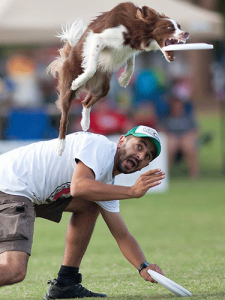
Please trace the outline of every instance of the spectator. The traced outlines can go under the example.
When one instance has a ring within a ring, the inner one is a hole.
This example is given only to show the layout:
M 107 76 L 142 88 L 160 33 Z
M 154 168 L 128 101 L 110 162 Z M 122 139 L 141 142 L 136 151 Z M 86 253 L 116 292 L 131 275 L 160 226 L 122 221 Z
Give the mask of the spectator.
M 177 156 L 179 152 L 186 161 L 189 172 L 190 178 L 198 178 L 200 173 L 198 155 L 198 130 L 195 118 L 193 112 L 194 111 L 190 112 L 190 102 L 186 103 L 183 99 L 172 96 L 169 100 L 169 111 L 168 115 L 160 121 L 159 129 L 167 134 L 168 146 L 169 166 L 172 167 Z
M 23 55 L 15 55 L 10 58 L 7 63 L 7 71 L 9 75 L 10 80 L 12 80 L 14 84 L 14 89 L 12 97 L 13 102 L 12 104 L 16 107 L 40 107 L 43 103 L 42 93 L 41 92 L 37 82 L 35 66 L 34 62 L 29 56 Z

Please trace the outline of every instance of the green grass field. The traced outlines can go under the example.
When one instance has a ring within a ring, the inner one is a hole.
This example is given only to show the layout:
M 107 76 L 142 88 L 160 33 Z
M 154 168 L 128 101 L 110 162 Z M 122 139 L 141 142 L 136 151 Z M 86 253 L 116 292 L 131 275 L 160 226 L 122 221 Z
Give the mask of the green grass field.
M 157 263 L 164 271 L 166 276 L 180 284 L 192 292 L 192 299 L 225 299 L 225 275 L 224 271 L 225 261 L 225 220 L 224 216 L 225 206 L 225 179 L 221 167 L 222 160 L 220 150 L 219 119 L 213 116 L 200 118 L 201 132 L 212 131 L 214 136 L 212 142 L 200 148 L 201 178 L 195 181 L 188 178 L 185 167 L 181 164 L 172 173 L 168 192 L 161 194 L 151 194 L 137 200 L 121 201 L 121 212 L 132 234 L 136 237 L 150 262 Z M 83 275 L 83 285 L 91 290 L 108 294 L 108 299 L 171 299 L 177 297 L 160 285 L 147 283 L 139 276 L 137 272 L 123 257 L 103 221 L 101 216 L 98 221 L 91 241 L 80 270 Z M 61 223 L 57 224 L 40 219 L 36 220 L 33 251 L 30 259 L 27 277 L 22 283 L 12 286 L 1 288 L 0 293 L 0 300 L 42 299 L 48 288 L 47 280 L 55 278 L 61 264 L 64 247 L 64 239 L 66 227 L 70 214 L 65 214 Z

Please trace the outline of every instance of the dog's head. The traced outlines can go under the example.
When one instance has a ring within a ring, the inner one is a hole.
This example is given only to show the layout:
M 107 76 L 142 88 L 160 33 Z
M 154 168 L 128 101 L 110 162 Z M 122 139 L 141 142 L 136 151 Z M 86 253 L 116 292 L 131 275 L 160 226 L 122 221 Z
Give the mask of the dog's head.
M 148 31 L 150 35 L 149 45 L 144 45 L 143 49 L 148 50 L 146 51 L 153 50 L 159 50 L 163 53 L 166 60 L 170 62 L 174 60 L 174 51 L 164 51 L 162 47 L 172 44 L 185 43 L 189 37 L 189 33 L 181 30 L 180 25 L 175 21 L 164 15 L 161 15 L 154 10 L 146 6 L 144 6 L 138 10 L 137 15 L 141 20 L 145 22 Z

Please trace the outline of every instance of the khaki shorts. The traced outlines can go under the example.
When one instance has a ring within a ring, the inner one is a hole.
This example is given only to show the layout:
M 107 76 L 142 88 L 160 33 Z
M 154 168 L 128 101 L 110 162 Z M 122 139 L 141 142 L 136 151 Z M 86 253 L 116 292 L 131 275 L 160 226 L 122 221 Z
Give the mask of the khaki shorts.
M 60 222 L 63 212 L 73 198 L 64 199 L 60 198 L 52 204 L 34 205 L 29 199 L 25 197 L 12 195 L 7 194 L 0 191 L 0 253 L 7 251 L 20 251 L 28 253 L 30 256 L 33 239 L 34 227 L 35 216 L 47 219 L 56 222 Z
M 27 252 L 30 256 L 31 252 L 31 248 L 33 240 L 34 223 L 35 219 L 35 213 L 33 205 L 31 201 L 25 197 L 9 195 L 4 193 L 0 192 L 0 253 L 7 251 L 18 251 Z

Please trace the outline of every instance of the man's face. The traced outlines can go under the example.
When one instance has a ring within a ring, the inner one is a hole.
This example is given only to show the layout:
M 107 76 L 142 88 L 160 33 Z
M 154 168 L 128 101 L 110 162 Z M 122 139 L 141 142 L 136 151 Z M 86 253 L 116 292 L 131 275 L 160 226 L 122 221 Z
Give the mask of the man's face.
M 133 173 L 140 170 L 148 165 L 155 156 L 155 149 L 153 145 L 148 138 L 129 136 L 128 137 L 122 136 L 118 143 L 118 147 L 117 154 L 115 158 L 114 171 L 115 175 L 121 173 L 128 174 Z

